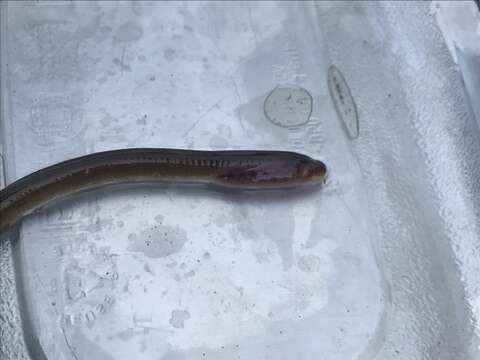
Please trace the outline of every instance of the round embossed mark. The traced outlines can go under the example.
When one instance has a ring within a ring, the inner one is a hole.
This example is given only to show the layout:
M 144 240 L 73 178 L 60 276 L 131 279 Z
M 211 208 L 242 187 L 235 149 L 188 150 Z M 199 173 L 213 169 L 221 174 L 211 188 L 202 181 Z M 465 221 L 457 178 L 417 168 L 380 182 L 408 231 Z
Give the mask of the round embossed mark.
M 312 111 L 313 99 L 309 92 L 305 89 L 296 85 L 277 85 L 270 93 L 265 100 L 264 105 L 264 112 L 266 117 L 273 123 L 279 126 L 286 127 L 291 127 L 303 125 L 309 121 Z

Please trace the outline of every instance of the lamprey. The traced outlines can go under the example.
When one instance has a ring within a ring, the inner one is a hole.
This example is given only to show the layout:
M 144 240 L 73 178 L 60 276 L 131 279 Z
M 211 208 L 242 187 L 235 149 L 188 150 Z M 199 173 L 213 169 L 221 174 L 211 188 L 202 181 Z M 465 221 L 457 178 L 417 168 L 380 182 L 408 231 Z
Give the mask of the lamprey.
M 52 200 L 60 198 L 72 193 L 92 189 L 111 184 L 130 183 L 183 182 L 190 183 L 199 183 L 241 190 L 282 189 L 320 183 L 328 171 L 324 163 L 299 153 L 280 151 L 201 151 L 151 148 L 134 148 L 95 153 L 72 159 L 41 169 L 14 182 L 0 191 L 0 230 L 13 225 L 24 216 Z

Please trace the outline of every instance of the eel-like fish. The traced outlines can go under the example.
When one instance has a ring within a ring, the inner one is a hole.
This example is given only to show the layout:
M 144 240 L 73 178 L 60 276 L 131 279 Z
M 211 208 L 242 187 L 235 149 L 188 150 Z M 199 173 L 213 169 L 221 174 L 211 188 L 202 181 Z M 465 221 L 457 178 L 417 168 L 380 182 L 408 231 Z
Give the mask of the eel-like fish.
M 134 148 L 95 153 L 65 161 L 39 170 L 16 181 L 0 191 L 0 231 L 13 225 L 23 217 L 43 205 L 55 199 L 80 191 L 92 189 L 111 184 L 128 183 L 182 182 L 193 183 L 200 183 L 242 190 L 284 189 L 309 184 L 318 184 L 325 177 L 327 170 L 324 163 L 299 153 L 280 151 L 202 151 L 149 148 Z

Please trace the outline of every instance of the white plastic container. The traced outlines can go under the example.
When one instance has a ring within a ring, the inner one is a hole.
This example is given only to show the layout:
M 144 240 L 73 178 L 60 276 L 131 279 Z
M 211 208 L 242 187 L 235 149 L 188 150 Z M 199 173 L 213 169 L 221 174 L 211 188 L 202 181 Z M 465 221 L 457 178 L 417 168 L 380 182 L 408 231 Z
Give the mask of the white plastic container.
M 113 189 L 81 195 L 55 204 L 23 221 L 19 238 L 0 242 L 0 359 L 139 359 L 242 359 L 265 360 L 477 359 L 480 310 L 480 185 L 480 133 L 464 97 L 463 84 L 426 2 L 351 2 L 209 2 L 7 2 L 1 4 L 1 147 L 7 183 L 54 162 L 97 151 L 131 147 L 164 147 L 202 149 L 265 149 L 296 150 L 323 160 L 329 168 L 328 181 L 320 192 L 303 196 L 252 199 L 178 187 Z M 347 136 L 330 97 L 327 78 L 331 64 L 342 72 L 356 107 L 360 130 L 355 140 Z

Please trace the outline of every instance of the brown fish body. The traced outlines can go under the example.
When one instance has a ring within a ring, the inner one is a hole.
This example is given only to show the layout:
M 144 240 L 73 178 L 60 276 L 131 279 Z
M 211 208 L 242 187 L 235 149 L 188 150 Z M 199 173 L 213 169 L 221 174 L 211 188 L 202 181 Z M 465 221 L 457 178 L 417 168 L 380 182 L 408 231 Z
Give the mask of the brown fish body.
M 23 217 L 39 207 L 55 199 L 84 190 L 92 189 L 111 184 L 129 183 L 181 182 L 209 184 L 235 189 L 256 190 L 289 188 L 321 182 L 327 172 L 324 163 L 298 153 L 281 151 L 201 151 L 151 148 L 135 148 L 100 152 L 65 161 L 42 169 L 18 180 L 0 191 L 0 230 L 12 225 Z

